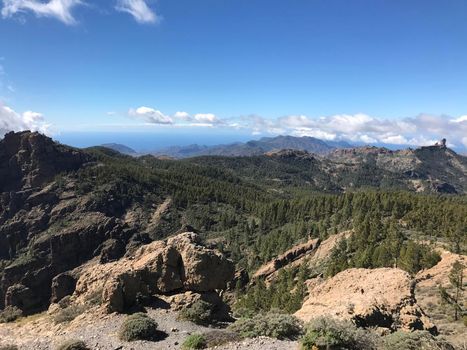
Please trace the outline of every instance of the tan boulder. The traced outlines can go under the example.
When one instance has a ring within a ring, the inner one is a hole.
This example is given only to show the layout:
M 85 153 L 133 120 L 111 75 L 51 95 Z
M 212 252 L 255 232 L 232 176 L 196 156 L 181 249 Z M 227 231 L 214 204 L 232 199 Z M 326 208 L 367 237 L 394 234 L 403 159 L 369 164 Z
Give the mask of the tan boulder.
M 191 291 L 196 292 L 209 292 L 219 289 L 225 289 L 227 283 L 234 277 L 234 264 L 220 253 L 202 246 L 200 236 L 188 232 L 180 234 L 165 241 L 159 241 L 153 242 L 138 249 L 133 256 L 123 258 L 117 261 L 105 264 L 90 264 L 81 270 L 73 297 L 84 302 L 91 294 L 102 293 L 102 300 L 108 311 L 122 312 L 136 304 L 139 298 L 157 294 Z
M 404 330 L 427 330 L 431 332 L 436 332 L 436 328 L 415 301 L 413 289 L 414 284 L 408 273 L 399 269 L 386 268 L 370 269 L 354 268 L 342 272 L 329 279 L 316 278 L 308 281 L 309 295 L 300 310 L 295 313 L 297 317 L 306 322 L 316 317 L 326 315 L 342 319 L 353 320 L 358 326 L 367 327 L 381 327 L 393 330 L 399 329 Z

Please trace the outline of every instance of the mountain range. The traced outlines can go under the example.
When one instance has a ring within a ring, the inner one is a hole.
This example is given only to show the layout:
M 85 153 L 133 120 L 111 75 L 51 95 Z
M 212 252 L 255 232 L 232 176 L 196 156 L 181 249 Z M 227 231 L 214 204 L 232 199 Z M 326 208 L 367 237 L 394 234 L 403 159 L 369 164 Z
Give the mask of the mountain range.
M 229 144 L 209 146 L 194 144 L 186 146 L 174 146 L 151 152 L 146 152 L 158 156 L 164 156 L 178 159 L 185 158 L 208 155 L 229 156 L 247 156 L 260 155 L 275 150 L 288 149 L 303 150 L 314 154 L 325 155 L 336 149 L 354 147 L 345 141 L 325 141 L 312 137 L 276 136 L 278 137 L 265 137 L 258 140 L 254 140 L 243 143 L 241 142 Z M 103 146 L 116 150 L 124 154 L 134 155 L 137 153 L 130 148 L 119 144 L 104 144 Z
M 457 252 L 465 251 L 466 226 L 467 158 L 442 145 L 395 151 L 377 147 L 339 148 L 329 146 L 325 157 L 303 150 L 270 148 L 271 140 L 262 141 L 260 154 L 247 156 L 206 155 L 181 159 L 171 159 L 152 155 L 130 156 L 103 146 L 79 149 L 60 144 L 38 132 L 7 133 L 0 143 L 0 325 L 0 339 L 25 343 L 28 350 L 36 338 L 44 339 L 44 329 L 74 329 L 87 335 L 83 339 L 119 347 L 122 343 L 114 338 L 123 313 L 145 309 L 163 321 L 188 305 L 200 300 L 211 303 L 213 310 L 223 310 L 227 319 L 229 307 L 246 307 L 256 313 L 278 307 L 287 312 L 301 312 L 303 319 L 314 316 L 326 298 L 315 284 L 308 302 L 304 303 L 307 287 L 326 277 L 331 290 L 329 310 L 339 312 L 344 300 L 358 298 L 355 316 L 361 325 L 386 328 L 388 332 L 403 327 L 438 332 L 417 305 L 410 275 L 432 267 L 440 275 L 438 263 L 445 261 L 425 241 L 437 238 Z M 39 314 L 40 326 L 35 321 L 17 329 L 1 324 L 3 319 L 14 319 L 13 315 Z M 395 291 L 405 291 L 403 296 L 391 291 L 391 301 L 384 294 L 380 302 L 391 308 L 372 309 L 374 297 L 380 297 L 387 284 Z M 186 331 L 186 324 L 174 321 L 171 326 L 164 325 L 173 345 L 175 335 Z M 437 310 L 427 297 L 426 305 L 454 328 L 460 324 L 450 321 L 448 308 Z M 106 332 L 88 334 L 82 322 L 87 316 L 90 327 L 114 327 Z M 219 289 L 226 290 L 230 306 L 217 294 Z M 432 280 L 425 293 L 436 293 L 438 288 Z M 34 335 L 20 339 L 11 335 L 19 331 Z M 353 287 L 356 279 L 365 279 L 365 286 Z M 264 282 L 254 282 L 255 273 L 264 276 Z M 311 263 L 303 272 L 297 263 Z M 442 265 L 443 276 L 451 267 Z M 287 145 L 299 147 L 293 138 Z M 57 339 L 46 338 L 47 344 L 55 343 Z M 462 256 L 450 254 L 451 262 Z M 352 294 L 348 297 L 344 292 L 352 287 Z M 337 240 L 352 235 L 348 242 Z M 400 268 L 392 269 L 395 260 Z

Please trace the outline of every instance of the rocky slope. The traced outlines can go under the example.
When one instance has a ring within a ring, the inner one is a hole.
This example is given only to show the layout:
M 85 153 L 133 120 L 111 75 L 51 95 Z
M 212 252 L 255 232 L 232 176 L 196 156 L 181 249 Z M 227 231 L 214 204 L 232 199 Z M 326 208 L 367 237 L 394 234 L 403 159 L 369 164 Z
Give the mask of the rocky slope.
M 348 269 L 327 280 L 316 278 L 308 281 L 309 295 L 302 308 L 294 314 L 301 319 L 307 321 L 319 315 L 328 315 L 342 319 L 348 319 L 363 327 L 376 327 L 381 328 L 383 333 L 399 329 L 408 330 L 427 330 L 436 334 L 436 328 L 417 303 L 414 295 L 412 279 L 407 273 L 399 269 L 380 268 L 371 270 L 365 269 Z

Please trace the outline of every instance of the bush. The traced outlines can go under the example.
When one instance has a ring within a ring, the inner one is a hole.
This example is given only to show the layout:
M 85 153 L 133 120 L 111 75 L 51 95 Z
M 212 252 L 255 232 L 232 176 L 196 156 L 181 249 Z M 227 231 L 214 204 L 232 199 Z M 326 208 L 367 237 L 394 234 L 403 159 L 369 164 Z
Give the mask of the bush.
M 314 320 L 305 326 L 305 333 L 300 341 L 302 350 L 327 349 L 369 350 L 372 349 L 376 349 L 376 339 L 371 333 L 362 329 L 358 329 L 354 324 L 349 321 L 341 321 L 330 318 L 322 317 Z M 399 348 L 393 348 L 399 350 Z
M 293 340 L 298 338 L 302 332 L 302 324 L 297 318 L 291 315 L 276 313 L 269 313 L 265 314 L 258 314 L 251 318 L 241 318 L 229 327 L 230 330 L 238 333 L 245 338 L 252 338 L 260 336 L 265 336 L 280 339 L 289 339 Z
M 58 324 L 59 323 L 63 323 L 70 322 L 80 315 L 85 311 L 86 311 L 86 307 L 81 305 L 75 305 L 71 304 L 73 305 L 66 306 L 62 309 L 61 309 L 55 314 L 54 318 L 54 322 Z M 66 305 L 66 303 L 62 304 Z
M 466 326 L 467 328 L 467 315 L 464 315 L 463 318 L 463 322 L 464 326 Z
M 151 318 L 147 314 L 143 313 L 136 313 L 131 315 L 126 317 L 126 318 L 121 326 L 119 333 L 119 338 L 124 341 L 147 340 L 157 340 L 158 331 L 157 330 L 158 324 Z
M 58 350 L 90 350 L 83 341 L 77 340 L 68 340 L 58 346 L 57 349 Z
M 203 349 L 207 347 L 207 344 L 205 339 L 203 335 L 201 334 L 193 334 L 188 336 L 185 340 L 182 345 L 182 349 Z
M 203 332 L 203 337 L 205 338 L 207 346 L 208 347 L 210 348 L 220 346 L 228 343 L 241 341 L 242 339 L 237 333 L 229 331 L 223 330 L 211 330 L 204 333 Z
M 179 315 L 181 319 L 187 320 L 199 325 L 208 325 L 216 321 L 214 314 L 214 305 L 208 302 L 201 300 L 196 300 L 193 304 L 182 309 Z
M 421 331 L 407 332 L 399 331 L 386 336 L 383 339 L 383 343 L 382 350 L 390 350 L 394 349 L 403 350 L 430 350 L 434 349 L 443 350 L 454 350 L 454 347 L 446 341 L 444 339 L 435 337 L 426 331 Z
M 0 312 L 0 323 L 7 323 L 12 322 L 16 320 L 22 316 L 22 310 L 14 306 L 6 306 L 5 309 Z

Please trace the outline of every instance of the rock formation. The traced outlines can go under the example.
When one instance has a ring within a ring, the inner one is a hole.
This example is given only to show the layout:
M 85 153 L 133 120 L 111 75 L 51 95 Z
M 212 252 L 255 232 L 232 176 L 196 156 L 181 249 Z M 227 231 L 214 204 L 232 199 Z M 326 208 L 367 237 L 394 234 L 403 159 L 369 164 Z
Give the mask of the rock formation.
M 436 334 L 436 328 L 418 305 L 414 295 L 414 284 L 408 273 L 399 269 L 384 268 L 372 269 L 363 269 L 349 269 L 340 273 L 329 279 L 316 278 L 308 281 L 309 295 L 302 308 L 294 314 L 303 321 L 308 321 L 316 317 L 324 315 L 350 320 L 363 327 L 377 327 L 392 330 L 427 330 Z
M 271 282 L 277 277 L 280 270 L 285 267 L 297 267 L 304 263 L 306 263 L 309 269 L 316 275 L 321 274 L 326 268 L 331 252 L 338 242 L 342 239 L 350 237 L 353 231 L 345 231 L 338 234 L 332 235 L 322 242 L 320 239 L 311 239 L 304 243 L 294 246 L 276 258 L 264 264 L 256 271 L 252 277 L 252 283 L 256 279 L 263 279 L 267 282 Z
M 253 276 L 253 278 L 265 278 L 274 273 L 281 268 L 288 265 L 294 261 L 299 259 L 305 255 L 316 249 L 320 243 L 320 239 L 312 239 L 307 242 L 293 247 L 269 262 L 265 264 L 258 269 Z
M 188 292 L 200 294 L 211 293 L 219 289 L 225 289 L 227 284 L 234 277 L 234 264 L 219 253 L 202 245 L 199 235 L 190 232 L 186 232 L 163 241 L 156 241 L 141 247 L 133 255 L 105 264 L 91 264 L 81 268 L 76 273 L 80 275 L 76 283 L 76 288 L 71 298 L 77 302 L 83 302 L 96 293 L 101 293 L 104 306 L 110 312 L 122 312 L 138 304 L 138 298 L 149 297 L 155 294 L 178 294 Z M 65 284 L 69 286 L 69 281 L 64 279 Z M 60 285 L 56 289 L 62 289 Z
M 0 142 L 0 180 L 0 192 L 8 191 L 41 186 L 54 178 L 55 175 L 61 172 L 75 170 L 91 159 L 89 155 L 72 148 L 55 143 L 53 140 L 36 132 L 25 131 L 16 133 L 12 132 L 6 134 Z

